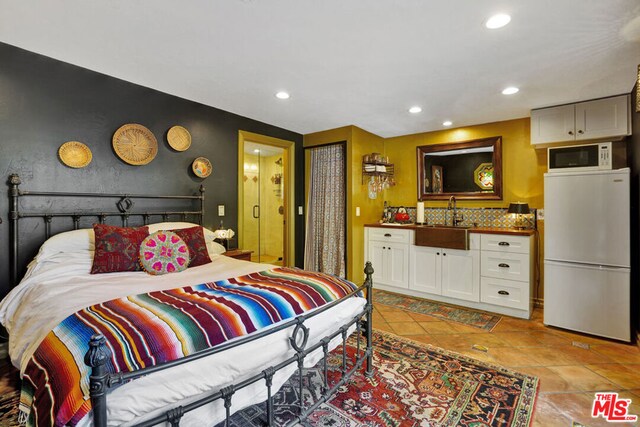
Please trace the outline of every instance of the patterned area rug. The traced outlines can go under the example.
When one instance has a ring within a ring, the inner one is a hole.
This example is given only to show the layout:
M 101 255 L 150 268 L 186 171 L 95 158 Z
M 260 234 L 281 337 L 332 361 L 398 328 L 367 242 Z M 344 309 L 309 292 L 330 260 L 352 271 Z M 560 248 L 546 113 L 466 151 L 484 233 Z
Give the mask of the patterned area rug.
M 405 310 L 428 315 L 491 331 L 498 323 L 502 318 L 501 316 L 466 308 L 449 305 L 420 298 L 416 298 L 378 290 L 374 290 L 374 303 L 392 306 Z
M 323 405 L 311 415 L 308 425 L 327 427 L 411 427 L 435 426 L 442 427 L 467 426 L 527 427 L 531 424 L 538 386 L 538 379 L 500 367 L 491 365 L 435 347 L 422 344 L 379 331 L 374 331 L 374 378 L 368 379 L 358 372 L 328 403 Z M 297 414 L 298 378 L 294 375 L 274 397 L 277 425 L 283 425 Z M 303 371 L 305 405 L 311 405 L 318 397 L 322 383 L 322 370 L 320 366 Z M 230 423 L 232 427 L 261 426 L 265 415 L 265 404 L 252 406 L 234 415 Z M 16 408 L 19 397 L 17 390 L 1 394 L 0 426 L 16 426 Z M 341 347 L 330 355 L 330 383 L 336 382 L 340 378 Z M 355 353 L 355 340 L 350 340 L 347 348 L 349 356 Z

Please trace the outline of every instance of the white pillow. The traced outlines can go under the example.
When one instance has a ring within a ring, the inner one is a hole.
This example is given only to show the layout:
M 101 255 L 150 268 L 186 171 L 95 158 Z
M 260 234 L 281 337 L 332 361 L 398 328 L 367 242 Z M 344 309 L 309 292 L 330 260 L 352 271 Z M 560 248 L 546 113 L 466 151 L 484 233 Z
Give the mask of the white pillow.
M 95 250 L 95 238 L 93 228 L 89 229 L 82 229 L 74 230 L 57 234 L 51 237 L 42 244 L 38 253 L 37 257 L 42 258 L 50 256 L 57 253 L 64 252 L 91 251 Z
M 186 222 L 162 222 L 148 225 L 149 231 L 150 234 L 161 230 L 174 230 L 195 227 L 200 225 L 198 224 Z M 207 242 L 211 241 L 215 239 L 214 232 L 204 227 L 203 228 L 203 232 L 205 239 Z
M 218 255 L 224 253 L 226 250 L 223 245 L 220 244 L 211 240 L 206 242 L 207 248 L 209 255 Z

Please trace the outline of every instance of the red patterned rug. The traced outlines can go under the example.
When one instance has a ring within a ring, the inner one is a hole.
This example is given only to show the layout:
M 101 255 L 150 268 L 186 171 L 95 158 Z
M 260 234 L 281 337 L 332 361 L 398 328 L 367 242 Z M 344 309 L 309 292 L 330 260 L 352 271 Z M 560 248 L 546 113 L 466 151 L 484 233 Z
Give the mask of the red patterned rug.
M 456 426 L 479 427 L 530 427 L 538 386 L 538 379 L 501 367 L 492 365 L 435 347 L 404 339 L 398 336 L 374 330 L 374 376 L 369 380 L 360 372 L 330 400 L 311 415 L 308 425 L 327 427 L 452 427 Z M 0 426 L 15 426 L 19 394 L 15 371 L 6 366 L 0 372 Z M 274 397 L 277 425 L 283 425 L 297 414 L 298 390 L 298 376 L 293 376 Z M 322 383 L 322 364 L 305 371 L 303 375 L 305 405 L 309 406 L 318 399 Z M 230 423 L 232 427 L 261 426 L 266 413 L 263 404 L 250 407 L 234 415 Z M 342 350 L 339 346 L 330 356 L 330 383 L 336 383 L 340 377 Z M 355 339 L 350 339 L 347 353 L 352 356 L 355 351 Z
M 501 367 L 492 365 L 435 347 L 419 343 L 379 331 L 374 331 L 374 378 L 368 379 L 360 372 L 327 403 L 311 414 L 310 425 L 328 427 L 402 427 L 427 426 L 450 427 L 457 426 L 480 427 L 486 426 L 505 427 L 530 427 L 538 388 L 538 379 Z M 296 389 L 298 379 L 294 376 L 281 390 L 276 397 L 276 411 L 277 425 L 284 425 L 296 412 L 295 403 L 298 396 Z M 304 394 L 305 405 L 311 405 L 317 398 L 322 382 L 321 364 L 315 368 L 306 370 L 304 374 L 305 389 Z M 259 426 L 264 414 L 263 405 L 256 405 L 234 416 L 231 425 L 235 427 Z M 330 379 L 333 384 L 340 378 L 341 351 L 339 347 L 330 357 Z M 348 354 L 353 355 L 355 349 L 353 339 L 348 347 Z

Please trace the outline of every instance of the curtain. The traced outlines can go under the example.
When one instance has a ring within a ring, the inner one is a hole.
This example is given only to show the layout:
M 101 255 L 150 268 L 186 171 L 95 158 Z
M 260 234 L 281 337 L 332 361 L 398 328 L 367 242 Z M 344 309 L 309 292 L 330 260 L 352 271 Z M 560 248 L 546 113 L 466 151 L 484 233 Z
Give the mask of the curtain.
M 346 274 L 346 234 L 345 230 L 346 220 L 346 189 L 345 152 L 343 144 L 333 144 L 310 149 L 310 179 L 307 206 L 306 238 L 304 268 L 308 270 L 337 275 L 344 278 Z

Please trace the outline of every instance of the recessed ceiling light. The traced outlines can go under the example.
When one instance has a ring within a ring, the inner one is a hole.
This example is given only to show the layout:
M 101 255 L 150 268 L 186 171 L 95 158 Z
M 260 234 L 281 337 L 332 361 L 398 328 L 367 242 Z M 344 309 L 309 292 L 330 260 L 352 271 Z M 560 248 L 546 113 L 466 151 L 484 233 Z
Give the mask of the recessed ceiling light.
M 288 99 L 290 98 L 290 94 L 286 92 L 282 91 L 275 93 L 275 96 L 280 99 Z
M 422 112 L 422 108 L 418 106 L 412 106 L 408 111 L 413 114 L 416 114 Z
M 446 120 L 448 121 L 445 121 L 441 124 L 444 126 L 450 126 L 452 125 L 452 121 Z
M 254 153 L 258 153 L 261 151 L 258 149 L 254 149 L 254 151 L 253 149 Z
M 496 29 L 501 28 L 507 25 L 511 20 L 511 16 L 506 14 L 497 14 L 490 17 L 485 23 L 486 28 L 491 29 Z
M 519 88 L 515 87 L 506 87 L 502 92 L 502 94 L 507 95 L 512 95 L 519 92 Z

